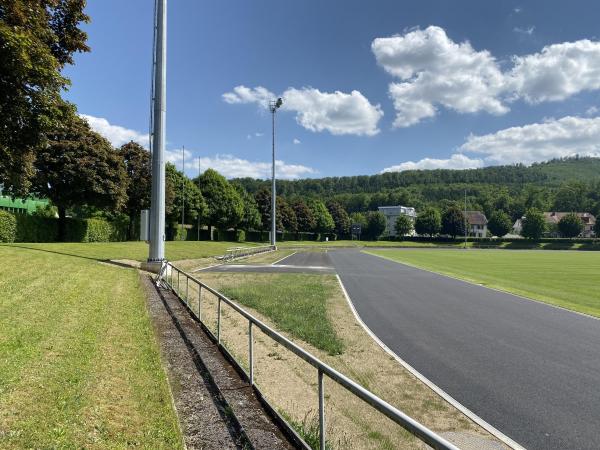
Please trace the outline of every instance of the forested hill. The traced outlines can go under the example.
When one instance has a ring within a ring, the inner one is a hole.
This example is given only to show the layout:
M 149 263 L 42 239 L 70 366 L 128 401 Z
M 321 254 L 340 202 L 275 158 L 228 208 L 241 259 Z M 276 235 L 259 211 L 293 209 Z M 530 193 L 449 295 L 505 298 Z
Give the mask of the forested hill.
M 533 164 L 528 167 L 522 165 L 500 166 L 492 166 L 478 169 L 458 170 L 439 169 L 435 170 L 414 170 L 365 176 L 328 177 L 319 179 L 283 180 L 278 181 L 278 193 L 284 196 L 309 196 L 313 195 L 327 197 L 347 193 L 373 193 L 423 185 L 451 185 L 455 184 L 494 185 L 502 185 L 508 187 L 529 184 L 546 187 L 556 187 L 565 181 L 575 180 L 588 182 L 600 179 L 600 158 L 576 157 Z M 245 178 L 236 180 L 251 193 L 268 186 L 268 181 Z

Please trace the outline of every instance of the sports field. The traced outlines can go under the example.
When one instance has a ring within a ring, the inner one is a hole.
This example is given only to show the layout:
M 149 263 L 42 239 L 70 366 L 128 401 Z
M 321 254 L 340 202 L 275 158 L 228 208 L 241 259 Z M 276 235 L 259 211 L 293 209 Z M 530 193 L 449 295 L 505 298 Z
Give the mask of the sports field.
M 436 272 L 542 301 L 576 311 L 600 317 L 600 292 L 598 285 L 600 270 L 600 253 L 577 251 L 520 251 L 498 250 L 407 250 L 369 250 L 368 253 Z

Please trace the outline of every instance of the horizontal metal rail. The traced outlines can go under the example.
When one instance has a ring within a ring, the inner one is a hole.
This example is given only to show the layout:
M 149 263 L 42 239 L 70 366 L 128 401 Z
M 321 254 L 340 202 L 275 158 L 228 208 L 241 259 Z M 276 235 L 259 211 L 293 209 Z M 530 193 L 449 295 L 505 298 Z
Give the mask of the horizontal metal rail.
M 242 257 L 249 256 L 257 254 L 264 253 L 276 250 L 276 246 L 267 245 L 269 246 L 243 247 L 235 247 L 227 249 L 226 253 L 221 258 L 227 261 L 236 259 Z
M 189 306 L 190 305 L 189 292 L 187 288 L 190 280 L 198 286 L 198 314 L 190 308 L 191 312 L 203 323 L 200 307 L 203 289 L 217 297 L 217 341 L 221 346 L 221 303 L 225 303 L 242 316 L 248 320 L 249 334 L 249 371 L 248 378 L 254 387 L 253 325 L 257 327 L 266 335 L 317 369 L 319 396 L 319 412 L 320 448 L 325 450 L 325 401 L 323 377 L 325 375 L 414 435 L 419 439 L 435 449 L 459 450 L 456 446 L 440 436 L 336 370 L 323 362 L 268 326 L 245 310 L 236 303 L 214 289 L 166 261 L 159 277 L 177 296 Z M 180 276 L 184 276 L 186 280 L 185 299 L 182 295 Z M 173 272 L 177 272 L 177 289 L 175 286 Z

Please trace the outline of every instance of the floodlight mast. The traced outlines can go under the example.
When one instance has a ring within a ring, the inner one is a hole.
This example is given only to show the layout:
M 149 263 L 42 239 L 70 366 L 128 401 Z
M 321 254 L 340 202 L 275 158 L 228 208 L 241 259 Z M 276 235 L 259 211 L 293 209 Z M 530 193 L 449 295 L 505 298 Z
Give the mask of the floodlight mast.
M 155 0 L 155 24 L 154 63 L 152 121 L 152 188 L 151 192 L 150 233 L 149 263 L 158 263 L 164 261 L 165 221 L 165 164 L 164 159 L 166 119 L 166 80 L 167 38 L 167 0 Z
M 269 102 L 269 108 L 272 115 L 272 187 L 271 210 L 271 245 L 276 247 L 276 189 L 275 166 L 275 114 L 277 110 L 281 107 L 283 103 L 282 98 L 277 99 Z

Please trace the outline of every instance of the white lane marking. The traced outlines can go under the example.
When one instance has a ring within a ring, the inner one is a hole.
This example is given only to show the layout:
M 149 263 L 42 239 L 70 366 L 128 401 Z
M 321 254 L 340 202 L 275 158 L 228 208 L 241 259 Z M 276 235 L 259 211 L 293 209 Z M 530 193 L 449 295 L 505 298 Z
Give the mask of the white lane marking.
M 222 265 L 227 272 L 227 268 L 238 269 L 246 268 L 251 269 L 279 269 L 277 268 L 286 269 L 301 269 L 324 270 L 335 270 L 331 267 L 323 266 L 308 266 L 286 265 L 275 265 L 277 266 L 269 265 L 258 265 L 230 264 L 226 265 Z M 200 270 L 206 270 L 207 268 Z
M 395 260 L 391 258 L 366 251 L 362 251 L 360 252 L 402 265 L 416 269 L 462 282 L 509 295 L 517 298 L 564 311 L 589 318 L 596 320 L 600 320 L 600 318 L 589 314 L 577 311 L 529 297 L 498 288 L 492 287 L 455 276 L 442 273 L 427 269 L 408 263 Z M 503 250 L 506 251 L 515 251 L 513 250 Z M 480 251 L 484 249 L 476 249 Z
M 514 450 L 526 450 L 525 448 L 510 438 L 463 405 L 401 358 L 379 339 L 362 320 L 354 306 L 347 292 L 339 275 L 336 275 L 337 279 L 349 306 L 353 313 L 356 319 L 364 329 L 378 345 L 417 378 L 445 400 L 472 420 Z
M 298 252 L 296 251 L 295 251 L 289 255 L 286 256 L 272 263 L 271 264 L 271 265 L 275 265 L 284 260 L 292 256 Z
M 192 270 L 191 273 L 194 273 L 207 270 L 211 268 L 217 267 L 225 265 L 226 264 L 215 264 L 213 265 L 212 265 L 198 269 Z

